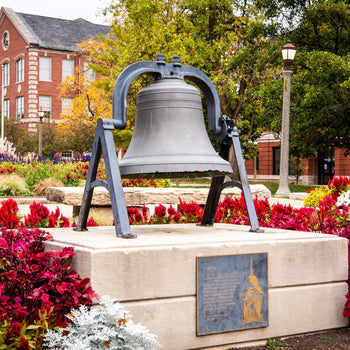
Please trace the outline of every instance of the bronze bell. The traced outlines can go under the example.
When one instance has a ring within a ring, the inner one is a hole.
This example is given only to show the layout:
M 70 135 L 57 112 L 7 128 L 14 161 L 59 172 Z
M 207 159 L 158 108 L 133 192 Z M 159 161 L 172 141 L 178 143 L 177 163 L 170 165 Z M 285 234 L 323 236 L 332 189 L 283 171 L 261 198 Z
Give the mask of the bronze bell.
M 161 178 L 202 177 L 232 174 L 231 165 L 217 154 L 210 141 L 205 126 L 200 91 L 192 85 L 187 84 L 183 79 L 171 78 L 162 78 L 155 81 L 140 91 L 137 96 L 137 103 L 134 133 L 126 154 L 119 164 L 121 176 L 125 178 Z
M 171 64 L 165 62 L 163 54 L 158 54 L 155 62 L 149 61 L 136 62 L 124 69 L 116 81 L 113 92 L 113 120 L 98 118 L 89 168 L 79 217 L 75 231 L 87 230 L 87 220 L 92 201 L 93 190 L 97 186 L 103 186 L 109 191 L 117 237 L 133 238 L 137 237 L 131 232 L 124 193 L 120 176 L 132 178 L 140 177 L 149 178 L 156 177 L 213 176 L 201 224 L 203 226 L 213 225 L 221 191 L 228 186 L 239 186 L 243 191 L 251 226 L 251 231 L 261 232 L 249 186 L 237 129 L 233 120 L 226 116 L 221 115 L 219 96 L 213 83 L 205 73 L 192 66 L 182 66 L 179 56 L 174 56 Z M 125 157 L 118 163 L 113 136 L 114 129 L 124 129 L 127 124 L 126 104 L 128 90 L 133 80 L 141 74 L 150 74 L 158 78 L 151 85 L 140 91 L 138 95 L 134 134 Z M 194 86 L 186 84 L 185 80 L 193 82 L 203 94 L 207 103 L 208 115 L 208 128 L 220 147 L 220 157 L 215 151 L 211 144 L 205 127 L 200 93 Z M 240 181 L 225 181 L 225 175 L 233 172 L 228 160 L 231 146 L 235 155 Z M 97 179 L 98 166 L 103 153 L 108 181 Z

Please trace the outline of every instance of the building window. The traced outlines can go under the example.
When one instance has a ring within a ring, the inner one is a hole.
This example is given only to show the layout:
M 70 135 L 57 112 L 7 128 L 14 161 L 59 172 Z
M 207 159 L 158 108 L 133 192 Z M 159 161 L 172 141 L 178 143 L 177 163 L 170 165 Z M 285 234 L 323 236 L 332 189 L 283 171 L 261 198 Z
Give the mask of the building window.
M 9 46 L 9 34 L 6 30 L 3 34 L 2 41 L 2 46 L 4 50 L 7 50 Z
M 23 119 L 24 117 L 24 97 L 22 96 L 16 98 L 16 118 L 19 119 Z
M 9 99 L 5 99 L 3 102 L 3 116 L 9 118 L 9 111 L 10 101 Z
M 42 81 L 51 81 L 52 79 L 52 61 L 51 57 L 44 57 L 42 55 L 39 59 L 39 80 Z
M 89 65 L 86 61 L 84 64 L 84 74 L 85 78 L 89 81 L 94 81 L 95 79 L 95 73 L 92 68 L 91 69 Z
M 2 74 L 3 72 L 2 81 L 4 86 L 8 86 L 10 82 L 10 65 L 9 63 L 5 63 L 3 66 Z
M 66 160 L 74 158 L 73 157 L 73 151 L 71 150 L 67 151 L 62 152 L 62 159 L 66 159 Z
M 51 96 L 39 96 L 39 111 L 43 111 L 44 113 L 44 117 L 46 118 L 50 118 L 51 116 Z
M 16 82 L 19 83 L 24 81 L 24 59 L 22 58 L 16 61 Z
M 74 60 L 64 59 L 62 61 L 62 80 L 63 80 L 67 77 L 73 77 L 74 73 Z
M 273 147 L 273 175 L 279 175 L 280 173 L 280 147 Z
M 63 114 L 67 114 L 72 110 L 73 98 L 69 98 L 66 97 L 62 98 L 62 112 Z

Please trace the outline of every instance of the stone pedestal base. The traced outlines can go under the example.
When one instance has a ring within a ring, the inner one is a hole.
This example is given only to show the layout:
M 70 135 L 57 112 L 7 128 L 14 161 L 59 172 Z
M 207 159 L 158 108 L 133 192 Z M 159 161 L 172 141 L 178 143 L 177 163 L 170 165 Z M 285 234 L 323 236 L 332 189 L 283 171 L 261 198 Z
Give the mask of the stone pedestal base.
M 55 241 L 46 243 L 47 249 L 60 248 L 66 246 L 75 246 L 74 269 L 83 277 L 90 277 L 93 289 L 100 295 L 106 294 L 120 301 L 132 313 L 134 322 L 140 322 L 150 329 L 152 333 L 157 334 L 163 349 L 170 350 L 205 349 L 227 349 L 245 342 L 254 342 L 273 337 L 291 335 L 347 326 L 348 320 L 343 319 L 342 312 L 347 291 L 348 260 L 347 255 L 347 240 L 335 236 L 312 233 L 270 229 L 266 229 L 264 233 L 249 232 L 249 227 L 224 224 L 218 224 L 213 227 L 199 227 L 192 224 L 183 225 L 164 225 L 132 226 L 132 230 L 139 238 L 126 240 L 115 237 L 114 227 L 91 227 L 88 232 L 75 232 L 70 228 L 49 230 Z M 269 321 L 268 327 L 200 336 L 196 336 L 196 257 L 246 254 L 268 253 L 268 299 Z

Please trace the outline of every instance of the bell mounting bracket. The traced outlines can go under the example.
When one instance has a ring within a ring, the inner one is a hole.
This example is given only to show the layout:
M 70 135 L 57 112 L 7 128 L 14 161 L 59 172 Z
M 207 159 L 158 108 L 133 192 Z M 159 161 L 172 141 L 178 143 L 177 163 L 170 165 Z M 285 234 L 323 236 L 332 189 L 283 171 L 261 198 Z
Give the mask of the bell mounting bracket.
M 212 180 L 201 225 L 205 226 L 213 225 L 221 191 L 225 188 L 231 186 L 237 186 L 242 189 L 246 204 L 251 225 L 251 231 L 261 232 L 258 222 L 249 186 L 237 130 L 233 120 L 225 116 L 221 116 L 220 101 L 216 88 L 208 76 L 196 67 L 181 65 L 179 56 L 173 56 L 171 64 L 165 62 L 163 54 L 157 54 L 156 61 L 141 61 L 132 64 L 122 71 L 115 83 L 112 99 L 113 103 L 113 119 L 98 119 L 88 173 L 77 225 L 73 230 L 82 231 L 87 229 L 87 221 L 92 199 L 94 187 L 102 186 L 109 190 L 116 233 L 117 237 L 128 238 L 137 237 L 131 233 L 127 211 L 113 135 L 113 129 L 125 129 L 127 121 L 126 117 L 127 95 L 130 85 L 135 78 L 142 74 L 151 74 L 156 78 L 171 78 L 191 81 L 197 85 L 203 93 L 207 103 L 208 117 L 208 128 L 220 146 L 219 155 L 229 161 L 229 151 L 232 145 L 237 163 L 240 181 L 231 181 L 225 182 L 225 176 L 215 176 Z M 107 179 L 106 181 L 96 179 L 98 166 L 102 153 L 104 157 Z
M 221 140 L 227 135 L 226 125 L 224 121 L 221 117 L 220 102 L 215 86 L 205 73 L 195 67 L 182 65 L 179 56 L 173 56 L 171 64 L 164 62 L 164 54 L 156 54 L 156 61 L 141 61 L 132 64 L 123 70 L 116 81 L 113 92 L 113 122 L 116 129 L 124 129 L 126 126 L 126 115 L 127 95 L 130 85 L 135 78 L 142 74 L 148 73 L 160 78 L 168 78 L 181 79 L 191 81 L 197 85 L 203 93 L 207 102 L 208 114 L 208 127 L 210 132 L 214 134 L 217 140 Z

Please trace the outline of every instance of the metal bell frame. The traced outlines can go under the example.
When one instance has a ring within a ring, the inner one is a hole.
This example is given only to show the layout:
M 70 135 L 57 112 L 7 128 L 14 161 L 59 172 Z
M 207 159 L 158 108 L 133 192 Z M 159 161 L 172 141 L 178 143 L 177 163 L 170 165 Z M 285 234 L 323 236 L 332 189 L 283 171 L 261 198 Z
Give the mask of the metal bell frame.
M 225 160 L 229 161 L 229 152 L 232 145 L 237 163 L 240 181 L 225 181 L 225 175 L 212 177 L 211 184 L 202 220 L 200 226 L 210 226 L 214 224 L 215 216 L 221 193 L 224 188 L 236 186 L 242 190 L 246 204 L 251 227 L 250 231 L 257 232 L 264 232 L 260 229 L 249 185 L 237 129 L 233 120 L 226 116 L 221 116 L 220 101 L 217 91 L 213 83 L 205 73 L 195 67 L 181 65 L 179 56 L 173 56 L 171 64 L 165 62 L 164 54 L 157 54 L 156 61 L 142 61 L 132 64 L 122 71 L 116 81 L 113 92 L 113 119 L 98 119 L 87 178 L 77 224 L 74 230 L 79 231 L 87 231 L 87 220 L 92 201 L 93 191 L 96 186 L 103 186 L 109 191 L 116 233 L 117 237 L 126 238 L 136 238 L 131 232 L 118 162 L 113 135 L 113 130 L 126 128 L 126 103 L 128 90 L 132 82 L 137 76 L 147 73 L 152 74 L 157 78 L 169 78 L 184 79 L 195 83 L 203 93 L 207 103 L 208 117 L 208 128 L 220 146 L 219 155 Z M 103 153 L 106 168 L 107 182 L 96 178 L 98 166 L 101 157 Z

